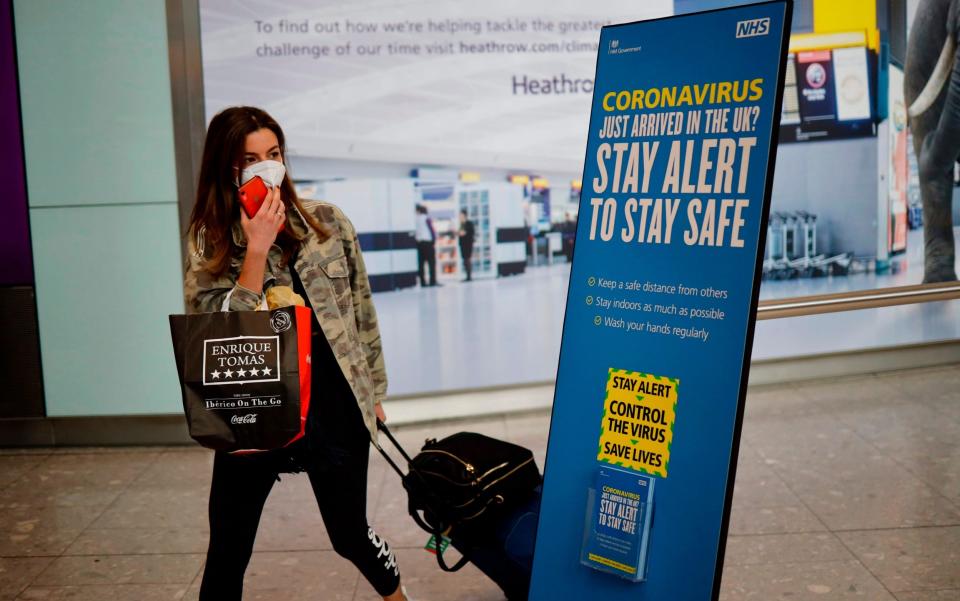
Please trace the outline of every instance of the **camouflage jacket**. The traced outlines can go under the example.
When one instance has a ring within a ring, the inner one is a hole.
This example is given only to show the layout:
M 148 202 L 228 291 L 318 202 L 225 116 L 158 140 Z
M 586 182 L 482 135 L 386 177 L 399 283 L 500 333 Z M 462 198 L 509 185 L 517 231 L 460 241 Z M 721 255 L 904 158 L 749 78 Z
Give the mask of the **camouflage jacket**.
M 387 383 L 380 334 L 369 283 L 356 232 L 352 224 L 339 208 L 325 202 L 303 201 L 304 208 L 332 233 L 327 240 L 322 243 L 294 207 L 290 207 L 288 225 L 299 235 L 306 234 L 294 265 L 322 330 L 357 400 L 366 425 L 373 437 L 377 433 L 374 404 L 386 398 Z M 195 313 L 228 310 L 256 310 L 263 297 L 237 283 L 246 250 L 246 240 L 238 221 L 233 227 L 232 236 L 240 251 L 231 258 L 230 268 L 221 276 L 216 277 L 205 270 L 202 252 L 202 233 L 190 238 L 184 285 L 185 300 L 188 312 Z M 268 254 L 263 286 L 264 291 L 273 286 L 293 286 L 289 270 L 279 266 L 282 256 L 280 247 L 275 244 Z

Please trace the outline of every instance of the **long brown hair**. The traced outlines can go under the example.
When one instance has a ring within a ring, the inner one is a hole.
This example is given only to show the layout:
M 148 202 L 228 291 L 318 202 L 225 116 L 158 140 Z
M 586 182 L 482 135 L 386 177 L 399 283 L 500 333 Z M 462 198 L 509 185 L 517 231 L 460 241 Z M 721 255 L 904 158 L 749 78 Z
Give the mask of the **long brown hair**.
M 240 208 L 236 179 L 242 169 L 246 138 L 250 134 L 264 128 L 268 129 L 276 135 L 282 156 L 286 165 L 285 137 L 279 125 L 268 113 L 256 107 L 241 106 L 227 108 L 215 115 L 208 126 L 204 147 L 195 202 L 186 235 L 202 234 L 203 240 L 202 248 L 198 248 L 205 259 L 205 270 L 219 277 L 228 269 L 231 257 L 237 250 L 232 234 L 232 227 L 238 221 Z M 287 207 L 294 206 L 323 242 L 329 235 L 327 229 L 304 210 L 289 175 L 289 168 L 280 186 L 282 200 Z M 289 224 L 289 211 L 287 211 L 287 224 L 277 237 L 277 243 L 283 251 L 283 263 L 286 264 L 303 239 L 293 232 Z

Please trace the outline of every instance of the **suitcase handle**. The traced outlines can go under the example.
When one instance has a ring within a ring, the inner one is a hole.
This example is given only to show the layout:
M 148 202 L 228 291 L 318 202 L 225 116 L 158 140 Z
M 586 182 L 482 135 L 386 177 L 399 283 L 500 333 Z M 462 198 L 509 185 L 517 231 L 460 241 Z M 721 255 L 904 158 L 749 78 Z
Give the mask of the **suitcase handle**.
M 386 425 L 378 417 L 376 421 L 378 430 L 384 433 L 391 442 L 393 446 L 397 449 L 406 461 L 409 468 L 411 459 L 407 453 L 394 437 Z M 374 437 L 371 437 L 371 442 L 392 468 L 403 478 L 406 475 Z
M 466 555 L 462 556 L 452 567 L 448 566 L 443 556 L 442 546 L 443 532 L 439 529 L 430 527 L 420 516 L 411 499 L 408 505 L 408 512 L 417 524 L 424 530 L 433 534 L 437 545 L 437 551 L 436 556 L 439 567 L 446 572 L 454 572 L 463 568 L 470 561 Z M 378 417 L 377 422 L 378 430 L 384 433 L 393 445 L 400 453 L 407 462 L 409 468 L 412 461 L 408 454 L 394 437 L 386 425 Z M 404 479 L 405 474 L 378 442 L 371 436 L 371 442 L 393 469 Z

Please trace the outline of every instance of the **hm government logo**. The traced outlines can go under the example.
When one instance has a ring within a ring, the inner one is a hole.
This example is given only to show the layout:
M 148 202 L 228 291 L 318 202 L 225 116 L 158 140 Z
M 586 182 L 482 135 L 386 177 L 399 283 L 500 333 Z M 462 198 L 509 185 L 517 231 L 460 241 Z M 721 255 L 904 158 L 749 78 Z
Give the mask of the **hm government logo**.
M 632 53 L 641 51 L 642 47 L 641 46 L 629 47 L 620 47 L 620 40 L 616 39 L 610 41 L 608 49 L 608 54 L 614 55 L 621 54 Z
M 770 17 L 758 19 L 746 20 L 737 22 L 736 27 L 736 38 L 741 38 L 754 37 L 768 35 L 770 31 Z

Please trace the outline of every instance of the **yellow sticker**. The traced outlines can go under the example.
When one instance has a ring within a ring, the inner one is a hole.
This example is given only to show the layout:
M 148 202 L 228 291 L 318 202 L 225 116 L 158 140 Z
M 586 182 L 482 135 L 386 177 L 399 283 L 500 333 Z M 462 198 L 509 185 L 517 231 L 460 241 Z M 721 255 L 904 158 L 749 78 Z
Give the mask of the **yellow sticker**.
M 679 383 L 678 379 L 613 368 L 609 368 L 598 452 L 598 461 L 666 478 L 672 442 Z

